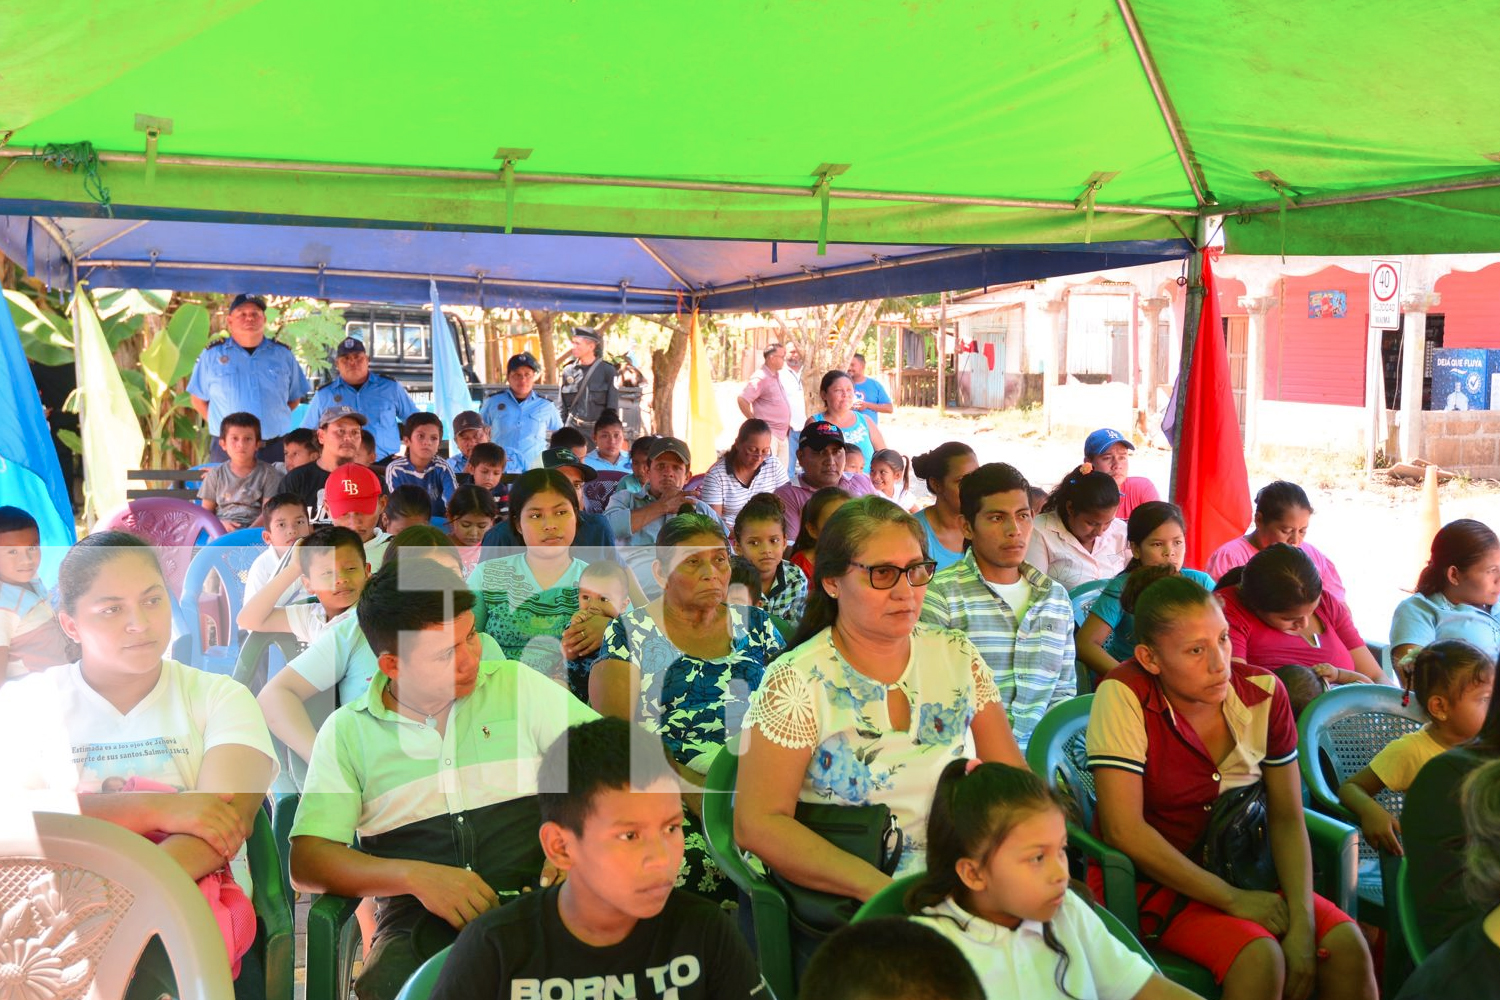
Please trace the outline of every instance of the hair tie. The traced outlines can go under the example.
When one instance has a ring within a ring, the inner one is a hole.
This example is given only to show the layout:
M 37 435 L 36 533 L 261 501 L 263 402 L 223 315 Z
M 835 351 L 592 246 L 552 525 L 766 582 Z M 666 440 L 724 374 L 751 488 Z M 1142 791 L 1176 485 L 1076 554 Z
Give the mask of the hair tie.
M 970 759 L 966 765 L 965 774 L 966 776 L 974 771 L 979 766 L 984 762 L 977 758 L 975 759 Z
M 1086 461 L 1079 466 L 1079 473 L 1084 476 L 1090 475 L 1093 470 L 1092 464 Z
M 1411 693 L 1409 689 L 1403 691 L 1402 704 L 1403 707 L 1409 707 L 1410 705 Z

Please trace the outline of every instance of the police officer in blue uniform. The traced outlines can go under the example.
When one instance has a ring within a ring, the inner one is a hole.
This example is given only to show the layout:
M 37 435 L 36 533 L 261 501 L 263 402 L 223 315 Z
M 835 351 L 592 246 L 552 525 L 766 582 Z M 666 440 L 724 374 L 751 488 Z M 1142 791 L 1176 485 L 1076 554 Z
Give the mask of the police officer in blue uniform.
M 335 362 L 339 376 L 317 391 L 308 407 L 302 427 L 317 429 L 322 412 L 332 407 L 347 406 L 361 413 L 368 419 L 368 428 L 374 437 L 377 461 L 381 463 L 400 452 L 400 430 L 405 418 L 419 411 L 406 390 L 399 382 L 386 376 L 371 373 L 368 355 L 364 341 L 348 336 L 337 348 Z
M 519 473 L 538 466 L 550 434 L 562 426 L 562 419 L 556 405 L 532 391 L 540 366 L 535 357 L 528 352 L 523 352 L 510 358 L 507 364 L 507 389 L 486 398 L 480 412 L 491 432 L 491 439 L 506 451 L 508 473 Z
M 228 315 L 228 337 L 210 342 L 196 362 L 188 387 L 194 407 L 206 420 L 213 443 L 209 459 L 218 463 L 228 459 L 218 442 L 221 420 L 231 413 L 250 412 L 260 419 L 263 441 L 259 456 L 261 461 L 276 462 L 284 458 L 282 438 L 292 427 L 291 412 L 311 389 L 308 379 L 289 347 L 265 337 L 265 299 L 240 293 L 233 299 Z

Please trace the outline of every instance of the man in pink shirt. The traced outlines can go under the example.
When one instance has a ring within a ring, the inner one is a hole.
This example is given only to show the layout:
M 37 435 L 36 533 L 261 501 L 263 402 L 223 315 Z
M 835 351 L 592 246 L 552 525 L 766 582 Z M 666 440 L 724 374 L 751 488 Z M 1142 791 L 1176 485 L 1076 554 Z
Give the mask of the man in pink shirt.
M 1160 499 L 1157 488 L 1145 477 L 1132 477 L 1128 475 L 1129 455 L 1134 449 L 1133 442 L 1115 430 L 1101 427 L 1086 438 L 1084 449 L 1085 461 L 1092 464 L 1095 469 L 1109 475 L 1116 481 L 1121 498 L 1116 518 L 1127 521 L 1132 510 L 1143 503 Z
M 786 362 L 786 352 L 782 345 L 773 342 L 763 352 L 764 365 L 754 373 L 738 397 L 738 406 L 745 417 L 763 419 L 771 428 L 773 453 L 784 467 L 791 468 L 788 458 L 788 437 L 790 429 L 791 407 L 780 373 Z
M 819 489 L 838 486 L 854 498 L 876 492 L 872 483 L 865 474 L 848 474 L 844 472 L 845 451 L 842 430 L 827 420 L 815 420 L 801 429 L 797 457 L 803 471 L 800 476 L 775 490 L 774 494 L 782 501 L 785 512 L 788 539 L 796 539 L 800 526 L 801 511 L 811 496 Z

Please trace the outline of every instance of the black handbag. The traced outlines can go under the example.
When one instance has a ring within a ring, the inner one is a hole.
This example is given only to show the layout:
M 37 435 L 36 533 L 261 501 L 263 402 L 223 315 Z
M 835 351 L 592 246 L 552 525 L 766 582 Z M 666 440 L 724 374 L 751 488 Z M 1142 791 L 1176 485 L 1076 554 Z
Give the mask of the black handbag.
M 1187 858 L 1237 889 L 1275 892 L 1280 886 L 1271 848 L 1268 807 L 1263 782 L 1257 782 L 1222 794 L 1214 802 L 1206 827 L 1195 843 L 1184 853 Z M 1157 940 L 1190 900 L 1180 893 L 1161 918 L 1159 925 L 1145 935 L 1146 939 Z M 1155 885 L 1139 900 L 1142 907 L 1163 887 Z
M 798 804 L 794 815 L 798 822 L 842 850 L 866 861 L 888 876 L 896 871 L 902 856 L 903 840 L 899 822 L 886 805 L 850 806 L 804 802 Z M 820 938 L 850 922 L 861 904 L 854 898 L 807 888 L 791 881 L 768 869 L 768 875 L 787 898 L 793 927 L 809 936 Z

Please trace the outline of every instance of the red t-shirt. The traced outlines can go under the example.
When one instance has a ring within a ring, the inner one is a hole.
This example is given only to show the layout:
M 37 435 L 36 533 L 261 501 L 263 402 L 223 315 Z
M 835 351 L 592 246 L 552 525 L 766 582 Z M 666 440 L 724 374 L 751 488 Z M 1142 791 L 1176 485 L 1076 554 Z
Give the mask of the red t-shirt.
M 1279 631 L 1269 626 L 1241 603 L 1237 587 L 1215 592 L 1221 599 L 1225 616 L 1229 625 L 1233 656 L 1251 664 L 1273 670 L 1286 665 L 1311 666 L 1326 662 L 1339 669 L 1356 671 L 1350 651 L 1366 645 L 1355 627 L 1346 604 L 1325 591 L 1316 608 L 1316 615 L 1323 625 L 1324 632 L 1316 637 L 1319 644 L 1315 646 L 1301 636 Z

